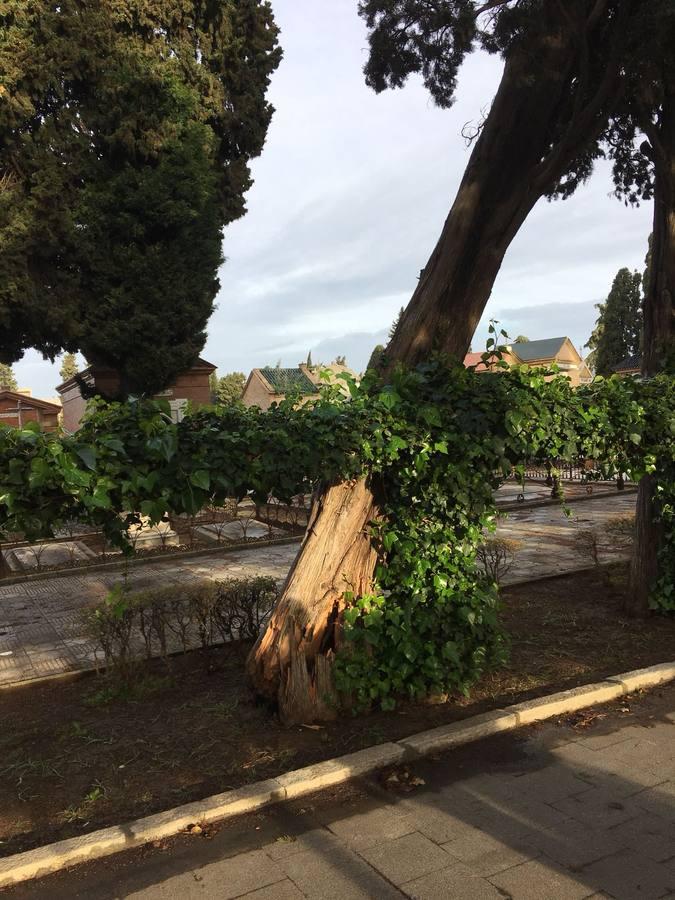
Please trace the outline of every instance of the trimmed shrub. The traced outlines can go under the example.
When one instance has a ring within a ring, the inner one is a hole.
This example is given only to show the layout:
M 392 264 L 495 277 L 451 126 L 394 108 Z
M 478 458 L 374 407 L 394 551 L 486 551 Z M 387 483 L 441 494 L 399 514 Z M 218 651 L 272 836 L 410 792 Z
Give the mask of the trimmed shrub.
M 517 554 L 522 545 L 520 541 L 496 537 L 490 537 L 477 550 L 476 555 L 477 561 L 484 570 L 489 579 L 499 585 L 513 566 Z
M 278 595 L 277 583 L 273 577 L 257 577 L 219 581 L 206 580 L 191 584 L 170 586 L 133 593 L 118 585 L 101 604 L 84 612 L 86 630 L 105 657 L 106 667 L 124 681 L 129 681 L 139 657 L 160 657 L 167 659 L 170 653 L 185 651 L 199 647 L 205 649 L 222 643 L 256 638 L 275 605 Z

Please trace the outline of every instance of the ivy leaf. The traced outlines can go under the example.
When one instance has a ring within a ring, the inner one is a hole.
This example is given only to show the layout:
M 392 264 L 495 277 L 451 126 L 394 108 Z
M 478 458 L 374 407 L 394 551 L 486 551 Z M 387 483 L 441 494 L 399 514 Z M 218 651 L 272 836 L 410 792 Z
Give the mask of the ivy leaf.
M 382 541 L 384 548 L 388 553 L 394 545 L 398 540 L 398 536 L 395 532 L 391 531 L 385 531 L 382 537 Z
M 380 403 L 389 410 L 391 410 L 400 402 L 401 398 L 397 392 L 393 390 L 385 390 L 380 393 L 378 398 Z
M 76 452 L 87 468 L 91 470 L 95 470 L 97 460 L 97 456 L 94 448 L 86 446 L 81 446 L 76 449 Z
M 197 470 L 190 475 L 190 483 L 196 487 L 206 491 L 208 491 L 210 487 L 210 475 L 208 471 L 201 469 L 203 470 Z
M 442 424 L 440 412 L 437 406 L 425 406 L 422 411 L 422 418 L 428 425 L 440 427 Z
M 390 440 L 387 449 L 391 456 L 395 455 L 398 451 L 404 449 L 408 446 L 407 442 L 398 435 L 394 435 Z

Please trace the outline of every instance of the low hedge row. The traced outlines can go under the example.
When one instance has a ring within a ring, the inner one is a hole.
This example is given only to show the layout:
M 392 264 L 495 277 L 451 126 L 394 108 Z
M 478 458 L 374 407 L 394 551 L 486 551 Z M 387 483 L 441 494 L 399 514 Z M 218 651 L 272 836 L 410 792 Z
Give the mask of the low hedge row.
M 172 586 L 137 592 L 130 591 L 123 586 L 116 587 L 101 604 L 86 611 L 84 617 L 86 630 L 104 656 L 107 668 L 125 680 L 129 679 L 139 659 L 159 656 L 165 659 L 173 652 L 184 651 L 198 647 L 207 648 L 230 641 L 256 638 L 275 604 L 278 596 L 277 581 L 271 577 L 258 577 L 215 581 L 208 579 L 191 584 Z

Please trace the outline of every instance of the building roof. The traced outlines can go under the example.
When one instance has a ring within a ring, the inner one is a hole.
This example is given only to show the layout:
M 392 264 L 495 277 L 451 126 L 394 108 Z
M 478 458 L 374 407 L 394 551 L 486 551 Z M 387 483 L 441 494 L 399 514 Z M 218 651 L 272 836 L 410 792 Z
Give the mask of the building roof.
M 299 393 L 304 395 L 317 393 L 317 387 L 300 368 L 286 368 L 266 367 L 259 370 L 260 374 L 269 385 L 273 393 L 283 395 L 294 393 Z
M 471 367 L 475 367 L 480 370 L 483 370 L 488 368 L 483 360 L 483 358 L 485 351 L 481 352 L 471 352 L 467 353 L 464 359 L 464 366 L 468 368 Z
M 613 367 L 613 372 L 632 371 L 640 371 L 642 366 L 642 354 L 631 354 Z
M 38 408 L 58 414 L 61 410 L 61 405 L 29 396 L 24 393 L 5 389 L 0 391 L 0 400 L 10 400 L 17 403 L 21 402 L 22 406 L 26 408 Z
M 76 383 L 78 378 L 92 379 L 92 369 L 101 372 L 115 372 L 111 367 L 91 365 L 78 372 L 73 376 L 56 387 L 57 392 L 62 393 Z M 197 369 L 206 369 L 210 373 L 216 371 L 217 366 L 199 357 L 191 367 L 187 371 L 191 371 Z
M 568 337 L 557 337 L 546 339 L 529 341 L 527 342 L 514 343 L 509 347 L 518 357 L 521 361 L 526 362 L 555 358 L 561 350 Z

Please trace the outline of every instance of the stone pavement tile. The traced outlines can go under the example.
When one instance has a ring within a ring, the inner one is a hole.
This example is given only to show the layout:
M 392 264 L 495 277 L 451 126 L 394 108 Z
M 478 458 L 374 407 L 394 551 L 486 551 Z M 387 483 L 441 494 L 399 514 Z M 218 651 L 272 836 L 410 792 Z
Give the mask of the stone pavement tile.
M 541 803 L 554 803 L 559 800 L 582 793 L 590 789 L 592 785 L 572 771 L 566 766 L 556 763 L 534 772 L 512 779 L 513 794 L 517 797 L 528 796 Z
M 88 606 L 92 606 L 101 601 L 105 598 L 106 593 L 96 594 L 98 595 L 80 594 L 72 596 L 56 598 L 50 598 L 49 602 L 40 602 L 38 607 L 48 621 L 55 615 L 66 613 L 76 613 Z
M 339 844 L 338 839 L 324 828 L 316 828 L 298 835 L 285 835 L 279 839 L 267 845 L 263 848 L 270 858 L 276 861 L 307 851 L 329 855 Z
M 548 861 L 542 859 L 527 862 L 504 871 L 489 878 L 490 882 L 514 900 L 581 900 L 593 892 L 594 886 L 590 885 L 578 876 Z
M 621 728 L 617 726 L 610 729 L 606 729 L 603 734 L 598 727 L 598 733 L 589 735 L 577 740 L 577 744 L 592 750 L 601 751 L 609 747 L 614 747 L 629 740 L 638 741 L 644 739 L 645 729 L 640 726 L 635 726 L 627 728 Z
M 304 896 L 290 880 L 285 880 L 256 890 L 239 896 L 241 896 L 241 900 L 303 900 Z
M 98 645 L 95 641 L 85 636 L 80 637 L 66 638 L 63 641 L 64 646 L 68 649 L 69 653 L 78 658 L 85 656 L 95 651 Z
M 636 796 L 645 789 L 657 786 L 667 780 L 668 775 L 659 768 L 659 772 L 654 772 L 642 766 L 630 766 L 622 761 L 613 761 L 607 760 L 605 769 L 585 775 L 591 785 L 605 791 L 617 799 Z
M 184 898 L 201 897 L 216 897 L 220 900 L 231 900 L 256 890 L 285 880 L 284 874 L 272 860 L 263 851 L 254 851 L 217 861 L 208 865 L 167 878 L 161 882 L 125 896 L 127 900 L 174 900 L 178 897 Z
M 662 817 L 668 821 L 675 822 L 675 780 L 669 780 L 656 786 L 643 791 L 631 798 L 640 809 Z
M 609 828 L 635 817 L 642 811 L 641 807 L 636 805 L 636 799 L 632 797 L 618 799 L 610 791 L 603 788 L 594 788 L 583 793 L 557 802 L 552 806 L 557 809 L 584 824 L 597 828 Z
M 576 869 L 623 849 L 631 846 L 631 842 L 623 833 L 615 828 L 601 830 L 590 827 L 582 828 L 577 820 L 570 819 L 552 828 L 533 832 L 524 838 L 538 850 L 558 863 L 569 868 Z M 629 828 L 631 823 L 629 822 L 623 827 Z
M 487 776 L 482 776 L 479 778 L 467 779 L 467 782 L 454 783 L 447 785 L 440 784 L 434 788 L 433 792 L 428 790 L 419 795 L 412 795 L 407 802 L 418 802 L 424 805 L 433 805 L 458 817 L 462 817 L 474 808 L 479 801 L 486 796 L 493 796 L 502 798 L 512 794 L 509 786 L 511 778 L 504 778 L 501 788 L 501 794 L 496 786 L 498 779 Z
M 399 885 L 448 866 L 458 858 L 453 856 L 421 834 L 415 832 L 369 849 L 360 854 L 394 884 Z
M 56 659 L 70 656 L 68 650 L 64 643 L 57 638 L 48 642 L 24 645 L 24 648 L 29 658 L 33 663 L 38 660 Z
M 41 599 L 46 599 L 52 597 L 57 597 L 63 595 L 66 589 L 63 579 L 57 578 L 54 579 L 47 578 L 40 580 L 28 582 L 25 586 L 27 595 L 31 597 L 37 597 Z
M 598 889 L 603 890 L 622 900 L 655 900 L 675 890 L 675 871 L 638 853 L 624 850 L 613 856 L 608 857 L 591 864 L 584 868 L 581 877 Z
M 506 800 L 486 798 L 481 802 L 476 802 L 462 817 L 470 825 L 506 840 L 516 839 L 536 829 L 545 829 L 556 825 L 568 819 L 569 815 L 551 805 L 532 798 L 529 794 L 523 792 L 523 796 L 513 796 Z
M 603 753 L 603 766 L 606 760 L 620 764 L 646 768 L 651 771 L 658 772 L 658 765 L 671 758 L 675 741 L 675 726 L 670 723 L 657 724 L 651 729 L 643 731 L 643 737 L 630 740 L 606 749 Z
M 478 875 L 470 868 L 460 863 L 435 872 L 403 885 L 401 889 L 406 895 L 414 900 L 504 900 L 504 894 L 486 880 Z
M 337 845 L 328 853 L 318 853 L 312 850 L 294 855 L 279 861 L 278 865 L 305 896 L 313 900 L 365 900 L 370 897 L 379 900 L 393 900 L 400 897 L 400 893 L 396 890 L 355 854 Z
M 10 680 L 8 673 L 13 673 L 24 670 L 29 673 L 32 669 L 32 665 L 29 656 L 23 648 L 18 647 L 11 650 L 5 651 L 0 656 L 0 679 Z
M 39 644 L 57 639 L 57 634 L 54 628 L 46 618 L 41 617 L 39 620 L 30 624 L 26 623 L 19 625 L 14 629 L 17 636 L 22 643 L 26 645 L 33 644 Z
M 45 658 L 35 657 L 31 656 L 33 672 L 33 677 L 45 677 L 70 671 L 80 667 L 77 660 L 73 658 L 62 656 Z
M 0 684 L 5 685 L 11 685 L 25 681 L 28 681 L 36 677 L 36 676 L 32 667 L 24 668 L 20 668 L 8 668 L 4 669 L 0 668 Z
M 513 784 L 517 781 L 515 776 L 500 770 L 497 774 L 485 772 L 462 778 L 461 782 L 456 782 L 446 786 L 441 786 L 440 791 L 441 795 L 460 803 L 467 803 L 486 796 L 507 798 L 512 795 L 516 789 Z M 522 771 L 519 766 L 518 773 Z
M 557 763 L 566 767 L 580 778 L 586 779 L 588 774 L 592 774 L 604 769 L 606 762 L 607 754 L 592 750 L 581 745 L 576 740 L 567 742 L 557 747 L 550 749 Z
M 418 804 L 410 814 L 410 818 L 417 830 L 436 843 L 443 844 L 460 837 L 466 832 L 467 822 L 460 817 L 452 814 L 444 809 L 432 804 Z
M 396 808 L 391 806 L 384 806 L 342 818 L 334 819 L 326 823 L 328 828 L 346 844 L 355 850 L 364 850 L 379 844 L 405 835 L 415 831 L 415 824 L 410 816 L 398 812 Z
M 499 832 L 487 833 L 476 828 L 467 828 L 464 835 L 443 845 L 444 850 L 467 865 L 478 875 L 491 875 L 536 857 L 540 854 L 539 850 L 530 843 L 520 838 L 512 838 L 500 839 Z
M 0 625 L 0 654 L 6 656 L 10 656 L 12 652 L 20 647 L 20 641 L 18 636 L 14 630 L 4 629 Z
M 625 846 L 657 862 L 662 862 L 675 858 L 675 816 L 664 818 L 652 814 L 646 813 L 612 829 L 608 833 L 622 840 Z

